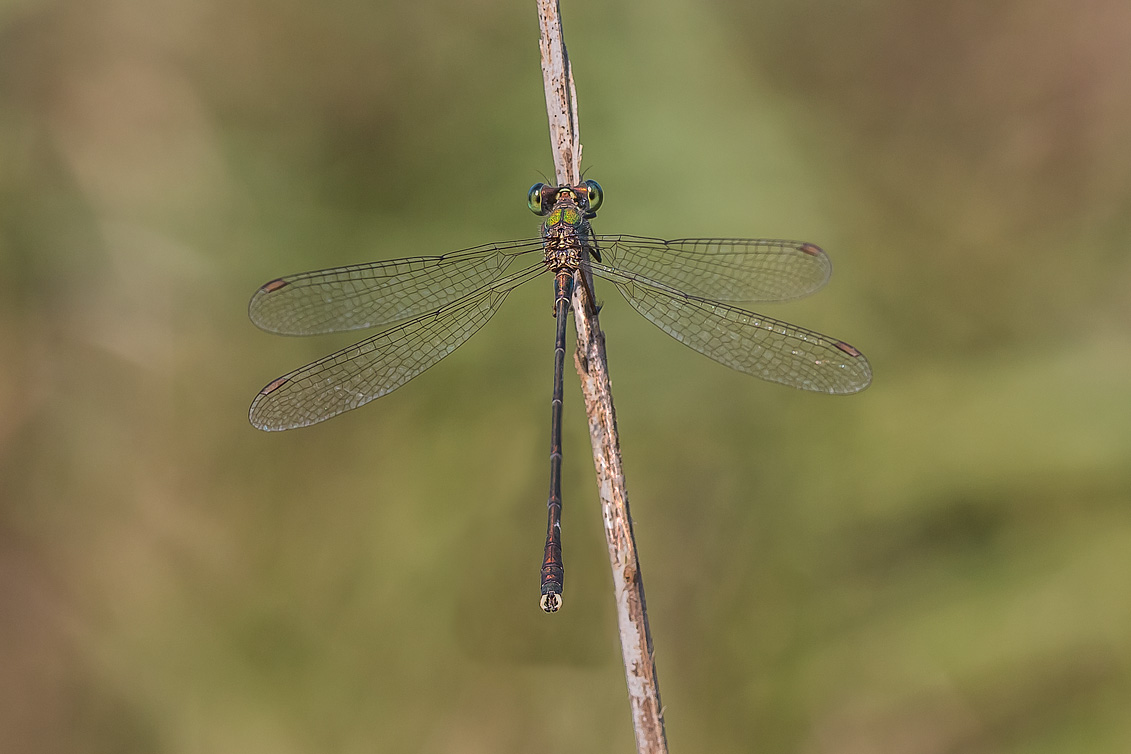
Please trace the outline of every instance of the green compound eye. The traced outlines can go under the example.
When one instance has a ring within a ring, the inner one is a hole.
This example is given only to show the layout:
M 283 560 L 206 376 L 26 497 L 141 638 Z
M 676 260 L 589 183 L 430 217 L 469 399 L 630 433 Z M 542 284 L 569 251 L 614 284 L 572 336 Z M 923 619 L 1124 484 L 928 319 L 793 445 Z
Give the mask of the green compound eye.
M 543 190 L 546 184 L 540 183 L 536 183 L 530 189 L 528 195 L 528 207 L 533 213 L 540 216 L 545 214 L 547 210 L 543 205 Z
M 587 195 L 588 207 L 591 212 L 597 212 L 603 201 L 603 191 L 599 184 L 593 180 L 587 180 L 584 184 L 587 190 Z

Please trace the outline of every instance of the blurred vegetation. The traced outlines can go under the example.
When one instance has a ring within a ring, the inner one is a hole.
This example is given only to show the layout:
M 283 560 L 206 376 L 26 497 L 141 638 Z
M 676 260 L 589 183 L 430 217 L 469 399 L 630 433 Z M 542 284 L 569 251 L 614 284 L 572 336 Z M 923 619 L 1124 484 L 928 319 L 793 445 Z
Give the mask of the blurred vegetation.
M 349 340 L 269 338 L 246 321 L 245 300 L 263 280 L 305 269 L 443 251 L 537 232 L 523 199 L 550 166 L 533 2 L 301 3 L 294 0 L 12 0 L 0 8 L 0 741 L 17 752 L 629 752 L 633 746 L 585 423 L 575 382 L 567 379 L 564 537 L 568 572 L 564 611 L 550 618 L 536 610 L 546 484 L 552 329 L 548 283 L 515 293 L 494 321 L 455 355 L 386 399 L 311 429 L 267 436 L 247 425 L 246 406 L 261 384 Z M 672 751 L 939 754 L 1131 751 L 1131 256 L 1131 6 L 1119 1 L 865 2 L 660 0 L 647 6 L 578 0 L 562 8 L 579 91 L 585 166 L 607 191 L 598 230 L 670 237 L 716 235 L 804 238 L 825 246 L 838 268 L 826 292 L 767 312 L 847 339 L 872 359 L 875 385 L 851 399 L 802 394 L 732 373 L 669 340 L 607 290 L 604 320 Z

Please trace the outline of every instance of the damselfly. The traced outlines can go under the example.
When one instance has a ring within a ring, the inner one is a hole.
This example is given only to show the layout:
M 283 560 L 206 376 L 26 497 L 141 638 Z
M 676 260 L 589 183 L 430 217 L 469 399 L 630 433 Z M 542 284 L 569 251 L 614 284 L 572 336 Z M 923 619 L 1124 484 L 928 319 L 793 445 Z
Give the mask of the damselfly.
M 276 379 L 261 390 L 250 407 L 250 422 L 262 430 L 285 430 L 317 423 L 391 392 L 453 352 L 487 322 L 514 288 L 548 272 L 554 277 L 556 329 L 551 431 L 551 467 L 547 533 L 542 569 L 541 606 L 548 613 L 562 606 L 563 571 L 560 533 L 561 405 L 567 317 L 574 284 L 584 285 L 593 303 L 590 273 L 613 284 L 639 313 L 676 340 L 727 366 L 766 380 L 817 392 L 843 394 L 861 391 L 872 380 L 869 363 L 857 349 L 842 341 L 734 306 L 734 302 L 771 302 L 803 297 L 825 285 L 832 268 L 824 251 L 813 244 L 780 240 L 699 238 L 669 241 L 635 236 L 593 234 L 590 224 L 604 198 L 600 186 L 591 179 L 578 186 L 533 185 L 528 195 L 529 208 L 544 219 L 539 237 L 483 245 L 439 256 L 405 258 L 298 274 L 270 281 L 253 294 L 248 310 L 252 321 L 263 330 L 287 335 L 306 335 L 381 327 L 377 334 Z

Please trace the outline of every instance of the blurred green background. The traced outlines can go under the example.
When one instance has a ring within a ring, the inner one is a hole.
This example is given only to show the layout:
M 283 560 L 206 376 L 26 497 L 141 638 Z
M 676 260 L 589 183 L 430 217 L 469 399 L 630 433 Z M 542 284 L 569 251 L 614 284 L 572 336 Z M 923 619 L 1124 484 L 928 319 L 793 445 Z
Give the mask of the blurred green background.
M 251 397 L 270 379 L 349 342 L 348 336 L 289 340 L 260 333 L 246 320 L 246 299 L 264 280 L 307 269 L 443 251 L 535 234 L 525 190 L 551 171 L 533 2 L 243 0 L 8 0 L 0 13 L 0 749 L 15 752 L 608 752 L 634 749 L 588 439 L 575 376 L 567 373 L 564 489 L 565 609 L 550 618 L 536 608 L 545 505 L 553 331 L 549 280 L 519 289 L 489 326 L 442 364 L 385 399 L 316 427 L 277 435 L 253 431 L 245 416 Z M 759 309 L 850 341 L 870 357 L 876 377 L 869 391 L 844 399 L 796 392 L 736 374 L 674 343 L 605 287 L 602 312 L 672 751 L 844 753 L 1131 752 L 1131 7 L 1124 0 L 963 2 L 659 1 L 647 4 L 568 0 L 562 11 L 579 94 L 585 167 L 607 192 L 597 231 L 662 236 L 754 236 L 808 239 L 828 249 L 836 267 L 830 287 L 806 301 Z

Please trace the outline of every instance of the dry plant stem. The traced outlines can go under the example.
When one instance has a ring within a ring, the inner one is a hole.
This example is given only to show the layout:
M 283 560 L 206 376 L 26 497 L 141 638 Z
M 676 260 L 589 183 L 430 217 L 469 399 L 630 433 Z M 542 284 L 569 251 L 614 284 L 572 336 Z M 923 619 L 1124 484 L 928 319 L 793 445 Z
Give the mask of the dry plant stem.
M 580 183 L 580 167 L 581 151 L 575 89 L 571 69 L 565 47 L 557 0 L 538 0 L 541 60 L 551 141 L 553 152 L 557 185 L 576 185 Z
M 645 754 L 667 754 L 667 744 L 641 574 L 632 529 L 603 338 L 593 302 L 586 300 L 586 285 L 575 285 L 572 303 L 577 331 L 576 365 L 586 405 L 595 466 L 612 571 L 622 651 L 638 752 Z M 541 35 L 540 45 L 549 123 L 558 185 L 577 185 L 580 181 L 580 146 L 576 91 L 562 33 L 557 0 L 538 0 Z
M 591 303 L 585 300 L 585 286 L 576 285 L 573 302 L 578 335 L 575 362 L 585 401 L 613 580 L 621 644 L 638 753 L 664 754 L 668 751 L 652 642 L 648 625 L 644 588 L 634 538 L 621 460 L 615 413 L 611 395 L 603 335 L 595 314 L 586 315 Z

